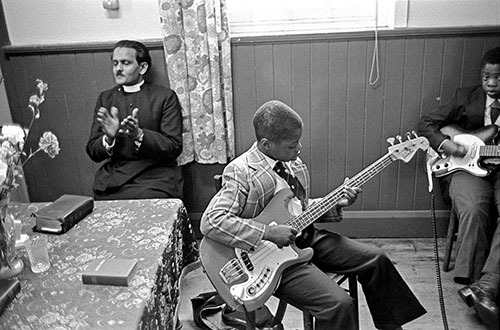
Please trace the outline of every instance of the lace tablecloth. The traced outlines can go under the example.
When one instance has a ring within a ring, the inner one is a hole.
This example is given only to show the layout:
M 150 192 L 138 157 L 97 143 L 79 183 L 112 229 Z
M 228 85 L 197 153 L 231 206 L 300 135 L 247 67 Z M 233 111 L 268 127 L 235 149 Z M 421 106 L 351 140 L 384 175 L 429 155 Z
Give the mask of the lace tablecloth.
M 178 303 L 180 282 L 185 267 L 198 260 L 198 251 L 193 231 L 182 201 L 175 199 L 153 199 L 149 200 L 97 201 L 93 212 L 65 234 L 59 235 L 48 235 L 51 268 L 43 273 L 35 274 L 31 271 L 25 248 L 16 251 L 26 265 L 19 278 L 21 285 L 21 292 L 0 317 L 0 328 L 12 330 L 23 329 L 50 330 L 83 329 L 174 329 Z M 128 287 L 82 284 L 81 273 L 92 260 L 103 257 L 110 258 L 135 258 L 139 259 L 137 272 Z M 29 215 L 48 203 L 18 204 L 14 203 L 9 206 L 12 214 L 23 222 L 23 232 L 33 236 L 34 219 Z

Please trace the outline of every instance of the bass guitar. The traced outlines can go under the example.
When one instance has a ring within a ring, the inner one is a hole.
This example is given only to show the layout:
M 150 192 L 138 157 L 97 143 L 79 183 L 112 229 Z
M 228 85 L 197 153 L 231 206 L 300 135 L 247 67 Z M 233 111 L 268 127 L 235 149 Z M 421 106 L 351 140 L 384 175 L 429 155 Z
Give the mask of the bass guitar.
M 453 141 L 467 148 L 467 154 L 463 157 L 450 156 L 438 159 L 431 164 L 431 171 L 436 177 L 440 177 L 462 170 L 479 177 L 483 177 L 489 174 L 491 169 L 484 165 L 483 161 L 488 158 L 500 158 L 500 146 L 493 144 L 498 132 L 498 126 L 494 125 L 489 125 L 475 131 L 466 131 L 456 126 L 447 126 L 442 128 L 441 132 L 451 137 Z
M 294 244 L 281 248 L 269 241 L 263 241 L 256 250 L 251 252 L 227 246 L 204 236 L 200 246 L 200 257 L 203 268 L 212 283 L 227 305 L 234 309 L 250 311 L 256 310 L 266 302 L 278 286 L 283 270 L 292 265 L 310 260 L 313 253 L 311 248 L 300 249 Z M 343 199 L 343 184 L 315 203 L 298 215 L 291 215 L 288 210 L 288 206 L 294 195 L 288 188 L 279 191 L 268 204 L 255 220 L 265 224 L 271 225 L 276 223 L 288 225 L 300 232 Z M 426 151 L 430 144 L 425 137 L 417 137 L 415 133 L 413 138 L 408 132 L 406 141 L 402 142 L 402 138 L 398 136 L 399 144 L 393 144 L 397 140 L 393 138 L 387 139 L 390 144 L 388 153 L 349 180 L 349 186 L 360 187 L 397 159 L 408 162 L 419 149 Z

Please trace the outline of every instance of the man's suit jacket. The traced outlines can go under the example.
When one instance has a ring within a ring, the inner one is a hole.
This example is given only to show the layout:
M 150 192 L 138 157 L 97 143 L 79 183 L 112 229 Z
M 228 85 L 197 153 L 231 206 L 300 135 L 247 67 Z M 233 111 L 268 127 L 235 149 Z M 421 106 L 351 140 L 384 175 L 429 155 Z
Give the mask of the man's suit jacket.
M 203 215 L 201 223 L 201 230 L 204 235 L 223 244 L 247 250 L 255 249 L 264 235 L 265 225 L 252 219 L 261 213 L 274 196 L 277 184 L 275 172 L 258 149 L 255 142 L 251 148 L 227 165 L 223 172 L 223 182 L 221 190 L 213 197 Z M 294 174 L 304 187 L 308 199 L 310 195 L 310 183 L 309 174 L 306 166 L 299 158 L 290 164 Z M 341 213 L 334 207 L 329 221 L 341 221 Z
M 419 134 L 425 137 L 429 140 L 431 147 L 436 150 L 445 139 L 449 138 L 440 131 L 441 128 L 448 125 L 455 125 L 461 128 L 469 131 L 478 129 L 484 126 L 484 116 L 486 96 L 482 86 L 477 86 L 457 89 L 454 95 L 450 101 L 444 105 L 432 110 L 428 115 L 424 115 L 419 122 L 418 127 Z
M 94 113 L 94 119 L 86 150 L 91 159 L 96 162 L 108 161 L 95 173 L 94 190 L 104 191 L 122 186 L 131 180 L 140 181 L 140 176 L 146 174 L 149 178 L 152 174 L 158 176 L 157 189 L 169 191 L 175 196 L 183 196 L 179 186 L 178 170 L 171 170 L 177 166 L 176 159 L 182 151 L 182 117 L 180 103 L 174 91 L 162 86 L 146 83 L 141 86 L 141 91 L 134 93 L 125 93 L 120 86 L 115 87 L 100 94 L 97 101 Z M 121 134 L 117 135 L 111 156 L 106 150 L 102 143 L 103 133 L 100 125 L 96 119 L 98 108 L 105 107 L 109 112 L 112 106 L 118 107 L 120 121 L 130 114 L 134 108 L 139 108 L 139 126 L 144 130 L 144 136 L 141 146 L 137 151 L 133 140 Z

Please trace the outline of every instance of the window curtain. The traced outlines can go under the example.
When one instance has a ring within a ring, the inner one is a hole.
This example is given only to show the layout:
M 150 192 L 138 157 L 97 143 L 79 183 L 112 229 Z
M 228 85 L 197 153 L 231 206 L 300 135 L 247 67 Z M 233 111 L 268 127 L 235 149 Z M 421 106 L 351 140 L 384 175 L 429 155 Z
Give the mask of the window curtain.
M 219 163 L 224 164 L 235 156 L 232 91 L 231 58 L 229 33 L 226 12 L 226 0 L 159 0 L 160 21 L 170 86 L 177 94 L 183 109 L 183 151 L 178 160 L 179 164 L 183 165 L 192 161 L 205 164 Z

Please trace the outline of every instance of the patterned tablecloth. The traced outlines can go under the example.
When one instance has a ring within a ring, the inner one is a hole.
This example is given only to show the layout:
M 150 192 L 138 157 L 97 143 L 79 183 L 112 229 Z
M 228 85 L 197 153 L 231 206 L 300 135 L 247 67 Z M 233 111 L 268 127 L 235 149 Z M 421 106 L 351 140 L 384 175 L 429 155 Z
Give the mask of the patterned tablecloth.
M 177 199 L 153 199 L 149 200 L 97 201 L 93 212 L 65 234 L 59 235 L 48 235 L 51 268 L 44 273 L 36 274 L 31 271 L 25 248 L 16 251 L 26 265 L 20 277 L 21 291 L 0 317 L 0 329 L 15 330 L 19 329 L 54 330 L 79 329 L 174 329 L 178 303 L 180 282 L 183 272 L 198 259 L 198 251 L 193 231 L 183 203 Z M 137 271 L 129 287 L 82 284 L 81 273 L 91 261 L 100 257 L 115 258 L 135 258 L 139 259 Z M 23 232 L 33 236 L 34 219 L 29 215 L 48 203 L 18 204 L 14 203 L 9 206 L 12 214 L 23 222 Z

